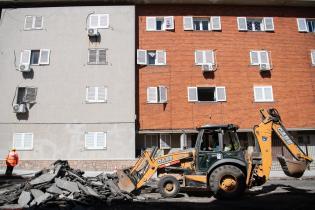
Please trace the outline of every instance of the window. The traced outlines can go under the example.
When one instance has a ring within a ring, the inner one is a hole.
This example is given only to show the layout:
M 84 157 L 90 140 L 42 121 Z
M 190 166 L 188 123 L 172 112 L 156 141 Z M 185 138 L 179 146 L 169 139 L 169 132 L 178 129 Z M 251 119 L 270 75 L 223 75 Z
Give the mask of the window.
M 42 49 L 38 50 L 22 50 L 20 58 L 20 66 L 23 65 L 26 67 L 30 66 L 31 65 L 49 65 L 50 61 L 50 50 L 48 49 Z
M 146 17 L 146 30 L 149 31 L 158 31 L 173 30 L 174 28 L 174 17 L 172 16 L 167 16 L 165 17 Z
M 171 147 L 171 135 L 167 134 L 160 134 L 160 148 L 163 149 L 170 149 Z
M 315 66 L 315 50 L 311 50 L 311 61 L 313 66 Z
M 87 87 L 86 90 L 86 101 L 89 102 L 95 103 L 106 102 L 107 100 L 107 88 L 105 87 Z
M 24 30 L 34 30 L 43 29 L 43 17 L 41 16 L 27 16 L 25 17 Z
M 183 19 L 184 30 L 204 31 L 221 31 L 221 21 L 220 16 L 202 17 L 196 17 L 188 16 L 184 16 Z
M 85 134 L 85 148 L 88 149 L 106 149 L 106 133 L 104 132 L 88 132 L 86 133 Z
M 195 53 L 195 64 L 198 65 L 210 64 L 214 65 L 215 64 L 215 60 L 214 51 L 212 50 L 196 50 Z
M 158 147 L 159 146 L 158 141 L 159 143 L 158 138 L 158 134 L 147 134 L 143 137 L 145 137 L 144 142 L 144 147 L 146 148 L 150 148 L 154 146 Z
M 33 133 L 14 133 L 13 138 L 13 147 L 17 149 L 18 150 L 32 150 L 33 148 Z
M 99 29 L 105 28 L 109 28 L 109 14 L 91 14 L 88 19 L 88 28 Z
M 255 18 L 237 17 L 238 29 L 240 31 L 274 31 L 274 26 L 273 17 Z
M 269 70 L 271 69 L 270 58 L 269 60 L 269 55 L 268 51 L 262 50 L 258 51 L 250 51 L 250 64 L 254 66 L 260 66 L 261 69 Z
M 107 64 L 106 53 L 106 49 L 89 49 L 88 52 L 88 64 L 102 64 L 106 65 Z
M 138 49 L 137 52 L 137 64 L 142 65 L 166 65 L 166 52 L 163 50 L 144 50 Z
M 298 31 L 301 32 L 315 32 L 315 19 L 298 18 L 297 19 Z
M 164 86 L 160 86 L 156 87 L 148 87 L 147 90 L 147 103 L 166 103 L 167 101 L 167 88 Z
M 254 86 L 254 98 L 255 102 L 271 102 L 275 101 L 273 99 L 273 95 L 272 86 Z
M 219 86 L 215 87 L 188 87 L 188 101 L 191 102 L 219 102 L 226 101 L 226 91 L 224 86 Z
M 37 89 L 38 88 L 32 87 L 17 87 L 16 90 L 15 98 L 14 100 L 16 104 L 29 103 L 29 104 L 36 103 Z

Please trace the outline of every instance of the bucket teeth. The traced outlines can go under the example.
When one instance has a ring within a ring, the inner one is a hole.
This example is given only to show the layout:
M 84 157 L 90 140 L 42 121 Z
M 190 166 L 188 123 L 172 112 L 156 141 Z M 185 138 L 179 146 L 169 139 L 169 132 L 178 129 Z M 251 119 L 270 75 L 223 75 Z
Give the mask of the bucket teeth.
M 307 165 L 306 161 L 299 161 L 289 160 L 282 156 L 279 156 L 277 157 L 279 161 L 282 168 L 282 169 L 287 176 L 292 177 L 299 178 L 303 175 L 305 170 L 306 170 L 307 166 Z

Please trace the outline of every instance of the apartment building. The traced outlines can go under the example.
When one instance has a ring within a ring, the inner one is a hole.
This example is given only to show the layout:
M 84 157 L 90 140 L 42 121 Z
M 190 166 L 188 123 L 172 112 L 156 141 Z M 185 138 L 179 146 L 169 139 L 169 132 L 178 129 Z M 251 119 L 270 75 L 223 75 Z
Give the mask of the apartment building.
M 189 147 L 194 147 L 197 135 L 196 127 L 206 124 L 222 124 L 233 123 L 240 126 L 240 139 L 244 146 L 253 143 L 252 127 L 260 122 L 259 108 L 277 108 L 285 125 L 298 140 L 299 144 L 314 157 L 315 153 L 315 19 L 314 8 L 298 7 L 257 6 L 205 5 L 137 5 L 137 11 L 138 33 L 137 70 L 139 80 L 138 117 L 139 129 L 136 142 L 137 153 L 146 147 L 157 146 L 167 152 L 174 149 Z M 275 141 L 273 146 L 275 155 L 280 154 L 282 150 L 279 141 Z
M 0 86 L 2 90 L 0 105 L 0 157 L 4 158 L 10 148 L 15 147 L 18 151 L 22 160 L 19 167 L 36 169 L 41 168 L 58 159 L 70 160 L 71 166 L 87 170 L 111 170 L 128 165 L 135 157 L 135 27 L 135 6 L 71 6 L 64 7 L 10 8 L 2 9 L 0 27 Z

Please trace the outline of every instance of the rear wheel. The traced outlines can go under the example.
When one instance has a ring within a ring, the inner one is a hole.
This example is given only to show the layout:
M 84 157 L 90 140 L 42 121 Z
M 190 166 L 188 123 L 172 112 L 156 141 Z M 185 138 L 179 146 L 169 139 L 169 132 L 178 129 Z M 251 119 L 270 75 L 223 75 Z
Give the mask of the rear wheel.
M 243 174 L 242 170 L 235 166 L 231 165 L 224 165 L 215 169 L 211 174 L 209 178 L 209 185 L 211 190 L 214 194 L 215 197 L 219 199 L 233 199 L 238 197 L 242 195 L 244 192 L 246 186 L 244 172 Z
M 180 185 L 178 181 L 175 177 L 171 176 L 164 176 L 159 180 L 158 184 L 158 188 L 160 193 L 163 197 L 174 197 L 178 194 L 180 189 Z

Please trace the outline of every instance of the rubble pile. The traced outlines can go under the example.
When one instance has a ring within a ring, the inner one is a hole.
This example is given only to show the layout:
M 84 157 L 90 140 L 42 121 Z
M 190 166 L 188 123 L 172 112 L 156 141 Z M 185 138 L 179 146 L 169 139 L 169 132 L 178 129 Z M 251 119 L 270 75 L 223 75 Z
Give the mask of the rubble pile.
M 101 202 L 102 203 L 110 204 L 114 201 L 129 201 L 133 199 L 130 194 L 121 191 L 117 186 L 117 176 L 114 174 L 107 174 L 103 173 L 95 177 L 91 178 L 83 177 L 84 172 L 70 168 L 70 167 L 67 161 L 58 160 L 47 169 L 45 169 L 37 173 L 34 178 L 24 183 L 9 191 L 7 191 L 0 195 L 0 206 L 13 206 L 22 208 L 52 205 L 64 206 L 70 203 L 86 205 L 89 205 Z

